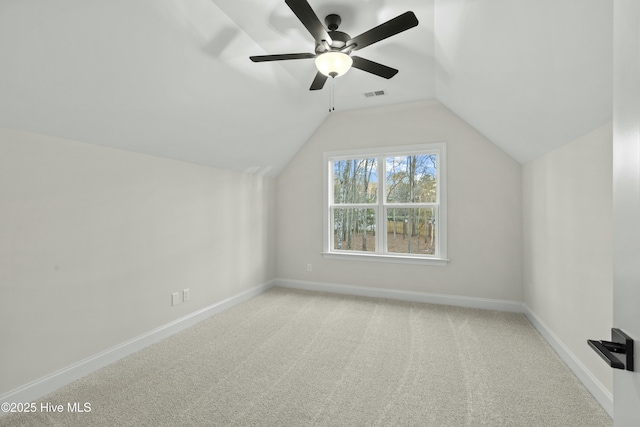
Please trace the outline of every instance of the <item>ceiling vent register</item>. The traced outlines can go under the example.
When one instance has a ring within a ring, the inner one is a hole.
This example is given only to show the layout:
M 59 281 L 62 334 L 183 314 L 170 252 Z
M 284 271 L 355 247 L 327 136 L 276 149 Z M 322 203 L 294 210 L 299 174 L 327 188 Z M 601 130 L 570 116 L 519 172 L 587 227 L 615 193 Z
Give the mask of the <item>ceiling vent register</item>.
M 368 98 L 373 97 L 386 95 L 386 92 L 383 90 L 380 90 L 376 91 L 368 92 L 364 93 L 364 96 Z

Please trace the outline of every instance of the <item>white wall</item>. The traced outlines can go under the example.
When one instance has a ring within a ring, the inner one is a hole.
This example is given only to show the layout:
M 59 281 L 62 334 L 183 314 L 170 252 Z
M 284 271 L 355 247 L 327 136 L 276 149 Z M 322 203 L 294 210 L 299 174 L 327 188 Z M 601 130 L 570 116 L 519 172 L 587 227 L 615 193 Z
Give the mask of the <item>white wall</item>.
M 0 359 L 0 394 L 39 378 L 207 306 L 273 279 L 275 275 L 275 180 L 216 169 L 39 135 L 0 128 Z M 191 299 L 173 308 L 170 304 L 170 294 L 186 288 L 191 290 Z
M 433 101 L 362 110 L 332 113 L 280 175 L 277 182 L 277 258 L 278 262 L 277 275 L 281 279 L 384 288 L 398 290 L 517 301 L 522 301 L 521 246 L 521 166 L 442 105 Z M 322 258 L 322 201 L 323 151 L 425 143 L 447 141 L 448 171 L 448 255 L 451 261 L 446 267 L 361 262 L 346 260 L 331 260 Z M 306 265 L 312 263 L 313 271 L 308 273 Z
M 612 390 L 612 371 L 586 344 L 587 339 L 609 339 L 612 321 L 612 127 L 610 123 L 582 137 L 523 166 L 522 190 L 523 194 L 523 273 L 526 304 L 608 391 Z

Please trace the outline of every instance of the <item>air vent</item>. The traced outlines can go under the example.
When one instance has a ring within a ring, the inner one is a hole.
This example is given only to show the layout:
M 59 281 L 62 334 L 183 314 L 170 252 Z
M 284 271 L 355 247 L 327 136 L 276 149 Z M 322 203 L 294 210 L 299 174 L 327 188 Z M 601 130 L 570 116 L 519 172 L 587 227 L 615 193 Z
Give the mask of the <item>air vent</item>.
M 383 90 L 377 90 L 379 91 L 368 92 L 364 93 L 364 96 L 368 98 L 371 97 L 381 96 L 386 95 L 385 91 Z

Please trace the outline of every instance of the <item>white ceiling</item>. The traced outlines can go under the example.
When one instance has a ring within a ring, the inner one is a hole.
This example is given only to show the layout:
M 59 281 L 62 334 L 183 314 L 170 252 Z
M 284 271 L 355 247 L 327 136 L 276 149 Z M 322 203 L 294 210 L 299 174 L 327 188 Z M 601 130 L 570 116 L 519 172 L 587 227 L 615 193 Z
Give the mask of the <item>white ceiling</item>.
M 312 59 L 252 64 L 249 55 L 314 52 L 314 40 L 282 0 L 0 0 L 0 126 L 13 128 L 223 168 L 276 176 L 328 116 L 330 84 L 321 91 L 308 91 L 316 71 Z M 391 81 L 354 69 L 334 81 L 336 111 L 436 98 L 520 162 L 526 162 L 606 123 L 612 117 L 612 2 L 594 0 L 308 0 L 322 21 L 329 12 L 343 16 L 340 30 L 355 36 L 410 9 L 421 23 L 417 27 L 358 51 L 357 55 L 401 70 Z M 367 98 L 363 93 L 385 89 L 386 96 Z

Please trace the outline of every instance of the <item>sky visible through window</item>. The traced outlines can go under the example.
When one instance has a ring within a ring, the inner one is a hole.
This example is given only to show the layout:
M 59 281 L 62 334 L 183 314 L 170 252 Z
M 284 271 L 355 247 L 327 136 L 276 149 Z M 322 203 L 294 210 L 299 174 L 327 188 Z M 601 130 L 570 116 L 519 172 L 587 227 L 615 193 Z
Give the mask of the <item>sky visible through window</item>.
M 431 203 L 436 202 L 437 172 L 437 156 L 433 154 L 385 157 L 385 201 L 389 203 Z M 334 192 L 334 203 L 342 204 L 347 203 L 376 203 L 378 183 L 378 158 L 366 158 L 364 159 L 353 159 L 337 160 L 333 162 Z
M 380 227 L 385 235 L 383 252 L 431 255 L 435 252 L 436 229 L 438 194 L 437 154 L 417 154 L 409 155 L 342 159 L 333 161 L 333 201 L 332 218 L 334 234 L 333 239 L 333 250 L 379 251 L 375 237 L 377 228 Z M 379 201 L 378 176 L 384 174 L 384 200 Z M 361 205 L 372 205 L 372 210 Z M 383 167 L 379 169 L 380 162 L 384 162 Z

